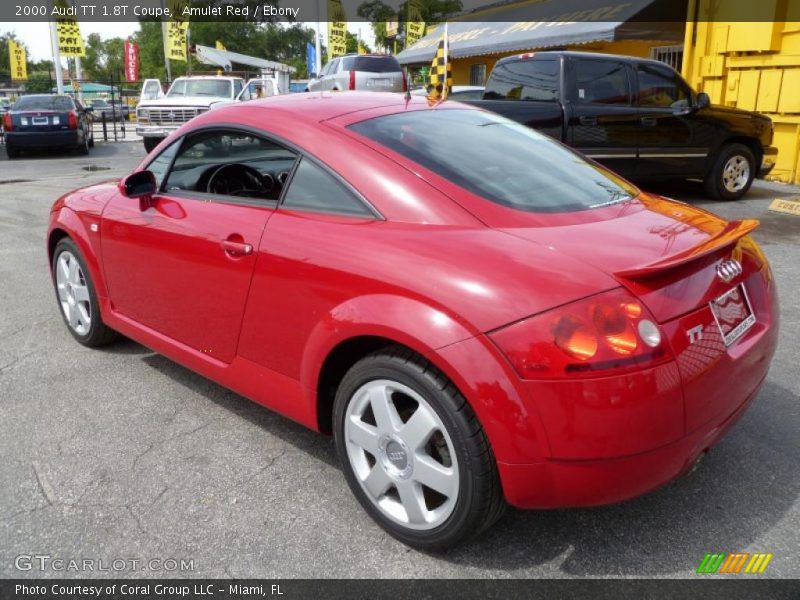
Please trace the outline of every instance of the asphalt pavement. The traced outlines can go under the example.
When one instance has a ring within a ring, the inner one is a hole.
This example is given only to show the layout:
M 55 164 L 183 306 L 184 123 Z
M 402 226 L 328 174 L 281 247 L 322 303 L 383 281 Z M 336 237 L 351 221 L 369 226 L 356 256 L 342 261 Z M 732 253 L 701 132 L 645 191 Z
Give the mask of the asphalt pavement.
M 755 217 L 762 223 L 755 235 L 770 259 L 780 289 L 782 339 L 764 390 L 740 422 L 691 474 L 641 498 L 604 508 L 531 512 L 510 510 L 488 534 L 446 555 L 415 552 L 387 535 L 367 517 L 346 487 L 331 440 L 307 430 L 128 340 L 99 351 L 75 344 L 60 318 L 49 278 L 44 240 L 49 207 L 56 197 L 76 187 L 124 175 L 145 155 L 140 143 L 98 144 L 89 157 L 46 153 L 0 164 L 0 577 L 142 576 L 147 577 L 471 577 L 692 577 L 706 552 L 770 552 L 774 556 L 764 576 L 800 578 L 800 296 L 800 217 L 767 212 L 771 199 L 800 193 L 800 188 L 758 182 L 743 201 L 722 204 L 704 199 L 699 184 L 663 185 L 655 191 L 699 205 L 729 218 Z M 89 569 L 69 570 L 70 560 L 93 560 Z

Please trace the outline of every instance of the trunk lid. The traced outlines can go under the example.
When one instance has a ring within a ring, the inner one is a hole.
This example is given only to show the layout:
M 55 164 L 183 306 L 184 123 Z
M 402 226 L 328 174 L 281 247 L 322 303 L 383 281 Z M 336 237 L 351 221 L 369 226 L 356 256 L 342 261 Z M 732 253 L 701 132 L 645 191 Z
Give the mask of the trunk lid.
M 67 111 L 30 110 L 32 111 L 15 111 L 10 113 L 14 132 L 36 132 L 59 131 L 69 129 L 69 117 Z
M 717 277 L 717 267 L 732 256 L 737 243 L 757 226 L 759 222 L 751 220 L 728 222 L 704 210 L 642 193 L 637 199 L 616 206 L 599 209 L 598 220 L 589 220 L 588 215 L 595 211 L 585 211 L 583 219 L 547 227 L 507 227 L 502 229 L 507 233 L 548 246 L 589 264 L 614 278 L 643 300 L 658 321 L 663 323 L 701 307 L 730 290 L 733 285 Z M 756 263 L 745 261 L 742 280 L 760 267 Z M 617 211 L 615 218 L 607 218 L 609 209 Z

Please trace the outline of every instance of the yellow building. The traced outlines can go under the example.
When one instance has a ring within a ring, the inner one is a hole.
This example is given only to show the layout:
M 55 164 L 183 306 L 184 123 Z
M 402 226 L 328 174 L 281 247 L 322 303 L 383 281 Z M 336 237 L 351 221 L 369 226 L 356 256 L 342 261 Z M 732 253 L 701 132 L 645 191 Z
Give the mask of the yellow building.
M 743 13 L 734 10 L 733 3 L 721 3 L 716 0 L 690 0 L 684 47 L 683 75 L 695 89 L 708 93 L 715 104 L 762 112 L 771 117 L 775 125 L 774 144 L 779 150 L 776 165 L 769 177 L 786 182 L 800 182 L 800 2 L 793 0 L 759 0 L 757 13 L 750 15 L 758 21 L 742 21 Z

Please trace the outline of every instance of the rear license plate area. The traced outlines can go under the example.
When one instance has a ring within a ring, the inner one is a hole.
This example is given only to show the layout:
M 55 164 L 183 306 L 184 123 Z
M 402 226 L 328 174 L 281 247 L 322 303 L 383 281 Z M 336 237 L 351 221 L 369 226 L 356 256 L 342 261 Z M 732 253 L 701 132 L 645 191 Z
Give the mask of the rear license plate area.
M 37 126 L 44 125 L 48 125 L 49 121 L 48 117 L 32 117 L 32 124 Z
M 757 321 L 745 289 L 744 284 L 740 284 L 708 303 L 726 346 L 730 346 L 743 336 Z
M 383 87 L 388 86 L 390 82 L 389 79 L 383 78 L 373 78 L 367 80 L 367 87 Z

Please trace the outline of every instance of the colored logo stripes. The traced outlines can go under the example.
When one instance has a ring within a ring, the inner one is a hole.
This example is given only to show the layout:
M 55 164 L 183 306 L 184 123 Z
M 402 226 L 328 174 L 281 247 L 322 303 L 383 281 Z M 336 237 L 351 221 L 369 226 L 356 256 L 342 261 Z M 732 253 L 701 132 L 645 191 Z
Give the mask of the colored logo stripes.
M 741 573 L 752 574 L 759 574 L 764 572 L 773 557 L 773 553 L 707 553 L 704 557 L 697 569 L 697 574 L 737 574 Z

